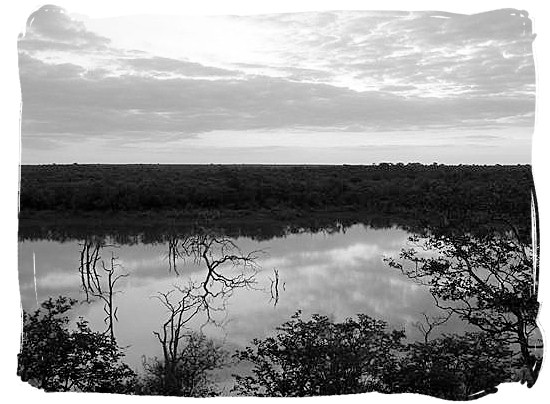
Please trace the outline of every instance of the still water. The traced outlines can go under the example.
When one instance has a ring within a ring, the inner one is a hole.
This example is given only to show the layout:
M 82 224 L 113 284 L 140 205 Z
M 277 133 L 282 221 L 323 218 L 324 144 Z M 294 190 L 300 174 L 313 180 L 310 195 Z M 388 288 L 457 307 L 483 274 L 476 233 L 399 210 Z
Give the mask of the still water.
M 337 322 L 361 312 L 385 321 L 393 328 L 404 329 L 411 338 L 419 337 L 413 323 L 421 319 L 421 312 L 437 314 L 428 290 L 413 283 L 383 261 L 386 256 L 397 256 L 400 250 L 407 247 L 409 233 L 397 228 L 375 229 L 362 225 L 354 225 L 345 231 L 337 232 L 300 233 L 261 241 L 243 237 L 232 239 L 242 252 L 259 251 L 257 260 L 260 270 L 255 277 L 254 289 L 237 289 L 227 300 L 224 310 L 216 313 L 217 319 L 224 322 L 223 328 L 209 325 L 202 328 L 204 333 L 225 343 L 228 348 L 242 348 L 254 338 L 261 338 L 273 333 L 276 327 L 286 321 L 298 310 L 302 310 L 305 319 L 314 313 L 326 315 Z M 181 258 L 177 260 L 177 274 L 170 268 L 168 243 L 121 245 L 108 241 L 101 251 L 101 258 L 107 265 L 112 255 L 116 257 L 120 273 L 129 274 L 117 282 L 115 300 L 119 320 L 115 325 L 115 332 L 119 346 L 127 346 L 125 361 L 135 369 L 140 369 L 142 357 L 161 356 L 160 344 L 152 332 L 160 329 L 167 316 L 166 308 L 155 297 L 160 292 L 167 292 L 176 286 L 185 287 L 190 280 L 204 276 L 206 269 L 203 263 Z M 41 302 L 51 296 L 66 295 L 85 301 L 79 270 L 82 241 L 77 240 L 62 242 L 47 240 L 19 242 L 19 277 L 23 309 L 31 311 Z M 103 306 L 101 302 L 78 304 L 74 315 L 81 315 L 90 320 L 93 330 L 105 330 Z M 273 283 L 278 272 L 278 301 L 273 299 Z M 197 330 L 203 325 L 204 319 L 196 318 L 190 326 Z

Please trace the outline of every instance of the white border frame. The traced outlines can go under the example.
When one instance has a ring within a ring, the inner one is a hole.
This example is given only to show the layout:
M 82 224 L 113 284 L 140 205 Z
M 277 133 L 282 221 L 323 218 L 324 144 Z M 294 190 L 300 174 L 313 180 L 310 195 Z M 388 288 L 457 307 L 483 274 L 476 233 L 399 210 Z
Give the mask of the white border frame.
M 545 174 L 550 166 L 550 159 L 546 155 L 550 150 L 548 138 L 550 114 L 548 100 L 550 67 L 549 56 L 550 14 L 545 12 L 547 8 L 542 0 L 495 1 L 489 0 L 446 2 L 432 0 L 400 1 L 396 0 L 372 1 L 348 0 L 273 0 L 268 3 L 256 0 L 202 0 L 189 5 L 183 2 L 163 0 L 54 0 L 53 4 L 66 8 L 69 12 L 86 15 L 92 18 L 138 14 L 246 14 L 330 10 L 431 10 L 470 14 L 504 8 L 514 8 L 526 10 L 533 21 L 533 28 L 537 36 L 534 45 L 537 80 L 536 124 L 533 145 L 532 161 L 539 209 L 541 247 L 539 300 L 541 304 L 539 320 L 545 338 L 544 325 L 550 324 L 546 297 L 550 288 L 550 276 L 545 275 L 545 270 L 550 264 L 550 189 Z M 3 6 L 0 41 L 2 48 L 2 87 L 1 95 L 2 127 L 1 170 L 3 191 L 0 199 L 2 219 L 1 244 L 5 259 L 2 268 L 4 289 L 0 296 L 0 305 L 3 309 L 1 353 L 2 362 L 1 367 L 2 396 L 8 400 L 39 400 L 44 403 L 72 403 L 75 399 L 87 403 L 99 399 L 107 403 L 158 402 L 175 402 L 178 398 L 159 398 L 67 393 L 45 393 L 22 383 L 16 375 L 16 354 L 19 350 L 20 310 L 20 301 L 17 271 L 17 232 L 18 190 L 20 151 L 19 133 L 20 117 L 20 91 L 17 64 L 17 37 L 24 29 L 27 18 L 34 11 L 46 4 L 31 0 L 20 0 L 16 2 L 6 2 Z M 542 402 L 550 379 L 550 365 L 546 358 L 538 381 L 532 390 L 518 384 L 501 386 L 499 392 L 476 401 L 485 404 L 528 400 L 532 403 Z M 445 402 L 431 397 L 416 395 L 383 395 L 372 393 L 368 395 L 340 396 L 336 399 L 351 403 L 374 400 L 386 403 L 400 403 L 404 400 L 413 403 Z M 299 399 L 305 403 L 329 403 L 332 397 L 316 398 Z M 203 400 L 223 400 L 231 403 L 255 399 L 251 398 L 215 398 Z M 275 402 L 288 402 L 282 399 L 266 399 Z

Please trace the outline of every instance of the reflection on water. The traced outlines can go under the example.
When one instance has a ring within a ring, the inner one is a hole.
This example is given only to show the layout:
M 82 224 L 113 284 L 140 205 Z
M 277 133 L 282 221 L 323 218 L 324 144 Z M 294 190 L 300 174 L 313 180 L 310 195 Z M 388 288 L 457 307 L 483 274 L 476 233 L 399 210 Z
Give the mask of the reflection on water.
M 260 241 L 240 237 L 231 240 L 244 252 L 261 251 L 256 261 L 261 269 L 257 274 L 255 288 L 235 289 L 224 310 L 215 314 L 224 327 L 207 326 L 202 328 L 206 334 L 224 340 L 229 347 L 242 347 L 253 339 L 265 337 L 300 308 L 306 316 L 315 313 L 326 315 L 337 321 L 359 313 L 386 320 L 395 328 L 405 328 L 409 336 L 416 337 L 419 333 L 411 324 L 421 319 L 421 312 L 434 312 L 432 299 L 429 291 L 414 284 L 383 262 L 384 256 L 394 256 L 407 245 L 408 233 L 398 229 L 374 229 L 356 224 L 344 232 L 330 233 L 325 232 L 294 234 L 282 238 Z M 203 261 L 173 254 L 173 240 L 165 243 L 122 245 L 108 243 L 102 248 L 101 257 L 107 262 L 113 253 L 118 259 L 118 263 L 129 276 L 119 279 L 115 303 L 118 307 L 117 340 L 121 346 L 128 346 L 126 361 L 133 367 L 140 368 L 142 355 L 160 357 L 160 347 L 152 331 L 158 330 L 166 316 L 165 308 L 153 297 L 176 286 L 185 287 L 192 280 L 197 281 L 204 277 L 206 268 Z M 51 296 L 66 295 L 85 300 L 81 285 L 79 269 L 82 244 L 77 241 L 63 242 L 43 240 L 21 242 L 19 246 L 19 274 L 23 309 L 33 310 L 37 304 Z M 99 302 L 79 305 L 76 313 L 89 319 L 96 330 L 105 329 L 103 305 Z M 204 318 L 195 318 L 190 326 L 197 329 L 204 324 Z M 276 279 L 278 299 L 275 305 L 273 285 Z M 448 323 L 446 327 L 462 327 L 454 323 Z

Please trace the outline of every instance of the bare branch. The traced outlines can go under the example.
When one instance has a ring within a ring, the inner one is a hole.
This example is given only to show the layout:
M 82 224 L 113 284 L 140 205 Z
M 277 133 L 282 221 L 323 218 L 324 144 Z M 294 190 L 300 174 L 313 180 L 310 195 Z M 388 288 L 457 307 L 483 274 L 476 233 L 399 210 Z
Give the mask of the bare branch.
M 105 333 L 110 335 L 111 339 L 115 340 L 114 327 L 115 321 L 118 321 L 117 312 L 117 308 L 114 304 L 114 295 L 121 291 L 115 290 L 115 286 L 120 279 L 130 275 L 126 273 L 120 274 L 116 274 L 117 269 L 121 267 L 117 262 L 118 258 L 111 251 L 111 257 L 107 266 L 101 258 L 100 252 L 107 244 L 90 240 L 86 240 L 81 244 L 82 248 L 80 255 L 80 264 L 79 269 L 81 281 L 81 286 L 86 295 L 86 300 L 89 304 L 92 297 L 101 300 L 104 304 L 103 310 L 106 315 L 104 322 L 107 326 Z M 101 261 L 101 269 L 96 265 Z

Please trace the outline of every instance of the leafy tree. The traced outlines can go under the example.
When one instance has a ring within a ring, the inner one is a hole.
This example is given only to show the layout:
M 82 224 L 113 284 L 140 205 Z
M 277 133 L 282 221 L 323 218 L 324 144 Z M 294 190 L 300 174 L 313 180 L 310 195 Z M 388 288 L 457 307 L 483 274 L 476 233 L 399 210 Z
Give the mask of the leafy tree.
M 268 396 L 301 396 L 347 394 L 377 390 L 382 391 L 390 391 L 390 384 L 386 376 L 395 372 L 396 361 L 395 352 L 402 347 L 400 342 L 404 335 L 402 331 L 386 332 L 386 323 L 372 319 L 366 315 L 358 315 L 357 319 L 348 319 L 341 323 L 331 322 L 328 317 L 315 314 L 310 320 L 304 321 L 301 317 L 301 312 L 297 312 L 291 320 L 276 329 L 280 332 L 274 337 L 269 337 L 263 340 L 253 339 L 253 346 L 238 352 L 235 357 L 253 363 L 252 375 L 245 376 L 235 375 L 236 379 L 235 391 L 245 395 Z
M 407 348 L 406 355 L 400 360 L 399 369 L 393 377 L 395 381 L 394 392 L 407 392 L 425 394 L 452 400 L 465 400 L 476 395 L 482 395 L 496 391 L 495 386 L 511 379 L 510 368 L 511 352 L 506 345 L 499 341 L 494 339 L 487 333 L 467 333 L 463 335 L 444 335 L 428 342 L 417 342 L 410 344 Z
M 211 378 L 212 371 L 223 367 L 227 364 L 228 354 L 222 347 L 202 334 L 192 332 L 185 334 L 185 341 L 179 352 L 173 369 L 167 370 L 172 364 L 156 358 L 144 363 L 145 374 L 140 383 L 141 394 L 154 395 L 168 395 L 192 397 L 205 397 L 218 395 L 215 385 Z
M 18 356 L 18 373 L 22 380 L 47 391 L 72 391 L 128 393 L 131 388 L 135 374 L 127 365 L 121 362 L 124 353 L 109 336 L 91 330 L 87 321 L 81 318 L 77 321 L 75 330 L 69 329 L 69 318 L 67 313 L 77 301 L 61 296 L 54 300 L 50 298 L 41 304 L 41 308 L 30 314 L 24 311 L 23 316 L 23 330 L 21 351 Z
M 534 261 L 532 248 L 520 241 L 516 232 L 502 234 L 492 233 L 481 236 L 461 235 L 463 236 L 433 235 L 422 241 L 417 237 L 411 238 L 417 247 L 404 250 L 400 253 L 401 262 L 393 258 L 387 259 L 389 265 L 397 269 L 414 281 L 428 287 L 438 307 L 456 314 L 462 319 L 475 326 L 495 340 L 516 346 L 516 353 L 520 360 L 520 366 L 525 366 L 532 384 L 536 380 L 540 364 L 540 358 L 536 358 L 532 350 L 539 347 L 536 342 L 539 333 L 536 322 L 538 309 L 537 292 L 538 285 Z

